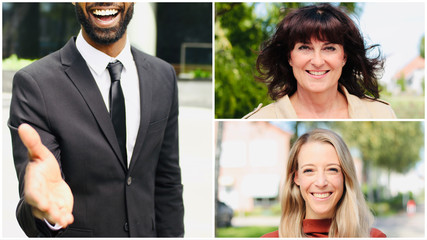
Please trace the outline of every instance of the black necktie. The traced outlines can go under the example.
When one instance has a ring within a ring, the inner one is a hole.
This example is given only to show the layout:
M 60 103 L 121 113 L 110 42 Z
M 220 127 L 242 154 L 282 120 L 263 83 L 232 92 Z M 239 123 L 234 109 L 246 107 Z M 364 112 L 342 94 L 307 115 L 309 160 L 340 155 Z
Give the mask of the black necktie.
M 109 97 L 110 103 L 110 116 L 112 120 L 115 131 L 119 143 L 120 149 L 126 165 L 127 163 L 126 140 L 126 122 L 125 107 L 124 96 L 121 87 L 120 83 L 121 73 L 123 66 L 121 62 L 117 61 L 116 62 L 108 64 L 108 69 L 110 74 L 111 80 L 111 84 Z

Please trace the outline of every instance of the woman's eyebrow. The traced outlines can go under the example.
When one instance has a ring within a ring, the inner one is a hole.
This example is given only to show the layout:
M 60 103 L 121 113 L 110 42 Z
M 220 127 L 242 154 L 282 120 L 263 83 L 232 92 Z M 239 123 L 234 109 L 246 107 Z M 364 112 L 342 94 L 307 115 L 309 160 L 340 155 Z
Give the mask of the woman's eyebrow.
M 329 163 L 331 164 L 327 164 L 327 166 L 334 166 L 341 167 L 341 165 L 336 163 Z
M 311 166 L 309 167 L 315 166 L 315 165 L 311 163 L 306 163 L 308 164 L 304 164 L 299 167 L 301 168 L 306 167 Z

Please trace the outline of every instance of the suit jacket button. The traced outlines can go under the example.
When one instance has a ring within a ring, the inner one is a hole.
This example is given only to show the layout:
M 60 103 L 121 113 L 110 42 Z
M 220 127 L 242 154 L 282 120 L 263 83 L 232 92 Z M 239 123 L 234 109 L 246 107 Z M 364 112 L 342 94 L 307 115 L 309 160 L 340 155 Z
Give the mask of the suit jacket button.
M 124 227 L 124 231 L 129 232 L 129 227 L 128 222 L 125 222 Z
M 128 177 L 127 181 L 127 185 L 130 186 L 132 182 L 132 178 L 130 177 Z

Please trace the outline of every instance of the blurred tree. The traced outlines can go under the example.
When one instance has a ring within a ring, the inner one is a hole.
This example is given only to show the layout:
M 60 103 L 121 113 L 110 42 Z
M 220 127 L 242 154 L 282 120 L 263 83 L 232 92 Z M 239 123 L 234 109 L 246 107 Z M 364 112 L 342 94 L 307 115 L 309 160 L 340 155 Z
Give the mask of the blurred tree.
M 420 56 L 423 58 L 425 58 L 425 35 L 423 35 L 422 39 L 421 37 L 420 48 Z
M 415 166 L 420 159 L 420 151 L 424 144 L 424 134 L 422 122 L 378 122 L 366 121 L 364 122 L 335 122 L 334 126 L 342 135 L 348 145 L 353 146 L 359 149 L 364 165 L 363 171 L 368 185 L 368 196 L 369 200 L 373 199 L 372 187 L 376 186 L 376 179 L 372 177 L 372 167 L 378 167 L 386 170 L 389 178 L 391 172 L 405 173 Z
M 307 2 L 287 2 L 283 3 L 215 3 L 215 118 L 240 118 L 254 109 L 260 103 L 267 104 L 273 102 L 268 98 L 267 87 L 263 84 L 255 81 L 254 76 L 256 72 L 255 66 L 260 44 L 267 39 L 275 32 L 276 24 L 291 11 L 302 6 L 314 4 Z M 361 4 L 351 3 L 334 3 L 347 9 L 348 12 L 353 13 L 360 14 L 362 9 Z
M 253 109 L 258 103 L 263 102 L 267 103 L 267 91 L 263 84 L 255 82 L 253 68 L 256 57 L 254 51 L 262 40 L 267 38 L 261 27 L 261 21 L 257 20 L 254 11 L 255 4 L 241 3 L 216 3 L 215 26 L 215 93 L 215 118 L 240 118 Z
M 404 75 L 402 72 L 402 76 L 398 78 L 396 82 L 399 87 L 400 85 L 400 88 L 401 92 L 405 92 L 406 88 L 406 80 Z
M 319 128 L 330 129 L 332 125 L 333 127 L 333 122 L 327 121 L 298 121 L 294 122 L 289 122 L 290 125 L 293 130 L 293 135 L 290 142 L 290 143 L 291 148 L 296 141 L 301 135 L 317 128 Z

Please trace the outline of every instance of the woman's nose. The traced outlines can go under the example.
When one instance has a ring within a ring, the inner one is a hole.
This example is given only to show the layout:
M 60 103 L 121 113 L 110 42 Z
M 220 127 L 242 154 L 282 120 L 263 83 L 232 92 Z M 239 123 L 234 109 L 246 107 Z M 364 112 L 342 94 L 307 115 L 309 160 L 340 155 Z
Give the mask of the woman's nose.
M 328 183 L 327 179 L 324 173 L 318 173 L 316 177 L 316 179 L 315 184 L 320 187 L 323 187 L 327 185 Z
M 311 60 L 312 65 L 316 67 L 321 67 L 325 62 L 325 61 L 320 51 L 316 50 L 313 53 Z

